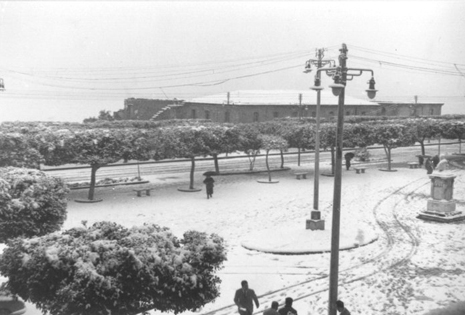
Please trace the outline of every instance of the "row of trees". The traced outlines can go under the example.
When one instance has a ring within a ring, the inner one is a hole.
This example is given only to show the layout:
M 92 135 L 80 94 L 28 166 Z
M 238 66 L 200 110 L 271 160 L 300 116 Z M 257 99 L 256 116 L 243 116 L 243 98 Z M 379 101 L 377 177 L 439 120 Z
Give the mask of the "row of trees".
M 220 174 L 218 155 L 238 151 L 246 153 L 250 162 L 250 170 L 253 170 L 256 157 L 261 151 L 280 150 L 282 159 L 281 168 L 284 163 L 283 151 L 290 147 L 298 149 L 300 159 L 300 150 L 312 150 L 315 146 L 315 124 L 293 119 L 252 124 L 217 124 L 205 122 L 168 121 L 163 125 L 139 128 L 86 128 L 78 124 L 44 126 L 39 124 L 14 125 L 16 132 L 6 131 L 0 125 L 0 166 L 13 166 L 39 168 L 41 164 L 53 166 L 68 164 L 83 164 L 91 166 L 91 177 L 88 199 L 93 201 L 97 170 L 107 164 L 132 160 L 141 161 L 186 158 L 191 160 L 190 189 L 194 189 L 195 158 L 201 156 L 213 156 L 215 171 Z M 437 138 L 456 139 L 460 141 L 465 137 L 465 123 L 458 120 L 420 119 L 395 119 L 397 120 L 369 121 L 362 123 L 345 123 L 343 147 L 350 148 L 364 147 L 376 144 L 383 145 L 386 152 L 389 170 L 391 149 L 401 146 L 408 146 L 418 142 L 424 155 L 425 139 Z M 334 160 L 336 132 L 335 123 L 322 123 L 320 127 L 320 149 L 330 150 Z

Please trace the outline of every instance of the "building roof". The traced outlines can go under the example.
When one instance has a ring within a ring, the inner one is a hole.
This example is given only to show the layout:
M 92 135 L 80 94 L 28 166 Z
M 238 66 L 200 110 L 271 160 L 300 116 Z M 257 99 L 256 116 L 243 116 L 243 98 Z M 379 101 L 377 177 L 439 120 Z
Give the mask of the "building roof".
M 302 105 L 315 105 L 317 94 L 314 90 L 240 90 L 230 92 L 229 100 L 229 104 L 234 105 L 299 105 L 299 94 L 302 94 Z M 227 92 L 211 95 L 185 100 L 185 102 L 192 103 L 215 104 L 227 105 Z M 331 91 L 329 89 L 321 91 L 321 105 L 338 105 L 338 98 L 333 95 Z M 354 98 L 355 97 L 345 95 L 345 105 L 380 105 L 376 102 Z

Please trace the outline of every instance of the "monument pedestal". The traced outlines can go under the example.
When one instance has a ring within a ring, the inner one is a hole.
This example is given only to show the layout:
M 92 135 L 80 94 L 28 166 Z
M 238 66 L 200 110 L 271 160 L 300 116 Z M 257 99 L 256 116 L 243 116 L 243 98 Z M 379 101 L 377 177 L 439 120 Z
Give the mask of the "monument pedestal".
M 456 212 L 456 204 L 453 200 L 453 185 L 455 176 L 451 174 L 443 173 L 439 174 L 433 174 L 429 176 L 431 180 L 431 198 L 427 202 L 427 210 L 422 212 L 418 216 L 418 218 L 428 220 L 442 222 L 451 222 L 465 220 L 465 215 L 460 211 Z
M 321 220 L 321 212 L 317 210 L 313 210 L 311 213 L 311 218 L 310 220 L 306 220 L 306 229 L 315 230 L 324 230 L 325 225 L 325 221 L 323 220 Z
M 456 208 L 456 205 L 454 201 L 440 200 L 433 200 L 431 199 L 427 201 L 427 211 L 433 212 L 450 213 L 455 212 Z

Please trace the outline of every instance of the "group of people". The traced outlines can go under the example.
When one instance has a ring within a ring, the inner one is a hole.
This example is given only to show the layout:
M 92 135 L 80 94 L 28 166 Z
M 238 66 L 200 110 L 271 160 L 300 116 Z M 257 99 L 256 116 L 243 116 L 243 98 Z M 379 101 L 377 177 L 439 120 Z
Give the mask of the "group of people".
M 241 288 L 236 291 L 234 298 L 234 303 L 238 306 L 238 310 L 240 315 L 253 315 L 254 305 L 258 308 L 260 305 L 257 297 L 253 289 L 249 289 L 247 280 L 243 280 L 241 283 Z M 293 301 L 292 297 L 286 297 L 285 302 L 283 307 L 279 308 L 279 303 L 276 301 L 272 301 L 271 307 L 264 310 L 263 315 L 298 315 L 297 311 L 292 307 Z M 345 307 L 342 301 L 338 300 L 336 303 L 336 307 L 341 315 L 350 315 L 350 313 Z

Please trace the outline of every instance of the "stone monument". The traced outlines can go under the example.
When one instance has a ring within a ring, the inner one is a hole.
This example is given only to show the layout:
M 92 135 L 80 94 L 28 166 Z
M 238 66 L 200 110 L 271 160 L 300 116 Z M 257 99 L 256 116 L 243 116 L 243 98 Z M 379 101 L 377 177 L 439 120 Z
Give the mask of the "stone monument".
M 324 230 L 325 222 L 324 220 L 321 220 L 321 212 L 318 210 L 314 210 L 312 211 L 311 212 L 311 218 L 310 220 L 306 220 L 306 229 L 315 230 Z
M 453 198 L 453 187 L 455 176 L 452 174 L 439 172 L 441 173 L 434 173 L 428 176 L 431 180 L 431 197 L 427 202 L 427 210 L 422 212 L 417 217 L 421 219 L 442 222 L 449 222 L 465 220 L 465 215 L 460 211 L 456 211 L 456 204 Z

